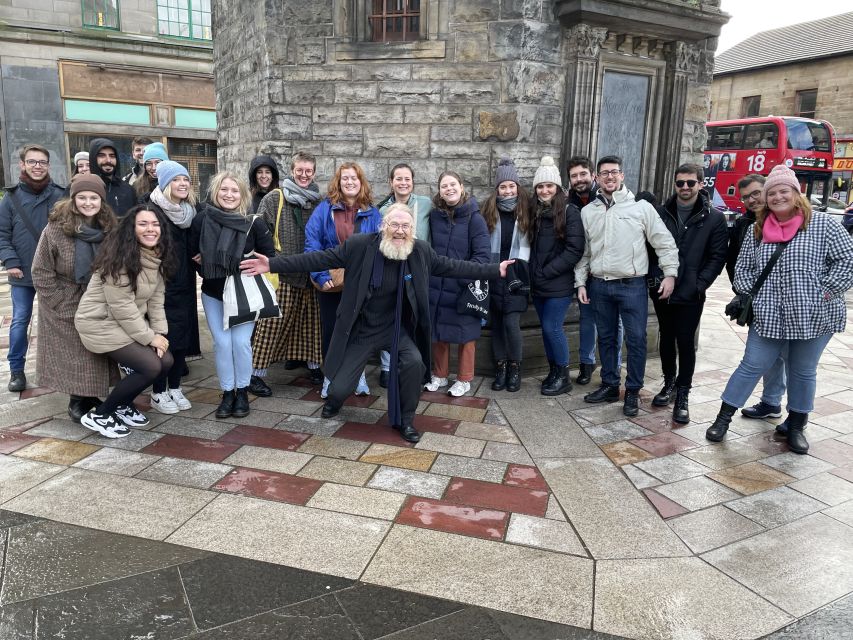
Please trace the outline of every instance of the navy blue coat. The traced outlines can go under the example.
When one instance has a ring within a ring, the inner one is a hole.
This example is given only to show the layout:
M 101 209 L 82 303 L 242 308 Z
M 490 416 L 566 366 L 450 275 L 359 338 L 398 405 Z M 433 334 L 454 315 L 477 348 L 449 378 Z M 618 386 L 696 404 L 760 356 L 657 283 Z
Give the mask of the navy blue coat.
M 486 222 L 480 213 L 478 204 L 472 196 L 466 202 L 455 209 L 452 218 L 444 211 L 434 208 L 429 215 L 432 247 L 439 256 L 485 264 L 490 262 L 490 239 Z M 457 311 L 457 302 L 461 292 L 468 282 L 451 277 L 431 276 L 429 291 L 430 309 L 434 341 L 462 344 L 479 338 L 481 330 L 480 319 L 470 315 L 460 315 Z

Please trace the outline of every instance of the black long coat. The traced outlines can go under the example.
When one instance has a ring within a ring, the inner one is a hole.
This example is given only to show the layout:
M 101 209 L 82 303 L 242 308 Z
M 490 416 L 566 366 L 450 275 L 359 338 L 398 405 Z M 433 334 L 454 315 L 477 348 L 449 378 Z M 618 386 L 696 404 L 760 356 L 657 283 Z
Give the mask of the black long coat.
M 327 250 L 296 255 L 275 257 L 270 260 L 270 271 L 281 273 L 319 271 L 334 268 L 345 268 L 347 273 L 337 318 L 324 368 L 328 378 L 333 379 L 343 360 L 351 332 L 367 300 L 374 259 L 379 248 L 380 233 L 354 234 L 341 245 Z M 426 241 L 415 240 L 414 248 L 407 261 L 410 278 L 405 280 L 405 291 L 413 316 L 403 320 L 420 351 L 427 375 L 431 370 L 431 330 L 429 296 L 430 276 L 456 277 L 462 279 L 486 279 L 499 277 L 499 265 L 493 263 L 481 264 L 439 256 Z

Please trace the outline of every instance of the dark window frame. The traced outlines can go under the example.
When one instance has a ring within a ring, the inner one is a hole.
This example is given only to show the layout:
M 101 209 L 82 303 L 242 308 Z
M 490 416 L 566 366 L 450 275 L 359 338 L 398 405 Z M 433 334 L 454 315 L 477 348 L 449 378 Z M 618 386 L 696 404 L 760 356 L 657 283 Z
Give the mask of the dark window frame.
M 109 30 L 110 31 L 121 31 L 120 0 L 81 0 L 81 14 L 82 26 L 85 28 Z M 101 16 L 108 16 L 114 8 L 114 25 L 108 24 L 98 24 L 97 21 L 102 19 Z M 87 14 L 95 16 L 92 20 L 87 21 Z M 103 8 L 103 12 L 98 10 Z
M 815 89 L 800 90 L 796 92 L 795 105 L 795 115 L 799 117 L 815 119 L 817 108 L 817 99 L 818 89 L 814 88 Z M 813 96 L 813 107 L 810 109 L 803 109 L 803 98 L 807 96 Z
M 761 95 L 755 95 L 751 96 L 746 96 L 742 98 L 741 105 L 741 118 L 753 117 L 757 117 L 760 115 Z

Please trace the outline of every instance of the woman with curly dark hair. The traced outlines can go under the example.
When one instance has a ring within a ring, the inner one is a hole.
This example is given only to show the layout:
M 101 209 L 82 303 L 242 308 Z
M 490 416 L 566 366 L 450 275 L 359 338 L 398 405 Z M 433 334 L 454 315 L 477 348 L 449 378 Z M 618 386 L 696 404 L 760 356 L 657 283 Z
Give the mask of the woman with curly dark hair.
M 117 229 L 106 238 L 92 266 L 93 275 L 75 313 L 75 326 L 85 347 L 94 353 L 104 354 L 132 371 L 118 383 L 104 401 L 80 418 L 82 425 L 111 439 L 129 435 L 129 426 L 148 426 L 149 420 L 132 406 L 134 399 L 160 375 L 171 368 L 173 361 L 166 336 L 168 329 L 164 308 L 165 281 L 172 275 L 174 261 L 171 236 L 164 232 L 167 222 L 162 213 L 150 207 L 142 205 L 132 208 L 118 223 Z
M 117 378 L 117 371 L 106 356 L 92 353 L 84 347 L 74 326 L 74 315 L 91 276 L 91 266 L 102 240 L 116 225 L 116 218 L 107 204 L 103 180 L 89 174 L 78 174 L 72 179 L 69 198 L 59 201 L 50 214 L 48 223 L 40 238 L 35 254 L 32 269 L 33 283 L 41 301 L 38 307 L 39 345 L 37 352 L 36 368 L 39 385 L 70 395 L 68 414 L 76 423 L 108 393 L 111 376 Z

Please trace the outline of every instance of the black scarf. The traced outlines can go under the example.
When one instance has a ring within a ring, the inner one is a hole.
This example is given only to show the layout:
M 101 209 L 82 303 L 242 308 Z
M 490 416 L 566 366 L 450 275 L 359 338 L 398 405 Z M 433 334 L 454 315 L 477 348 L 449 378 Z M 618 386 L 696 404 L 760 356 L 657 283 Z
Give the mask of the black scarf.
M 209 205 L 205 210 L 205 214 L 202 222 L 199 241 L 199 247 L 202 258 L 201 269 L 202 277 L 206 279 L 224 278 L 230 275 L 238 273 L 240 263 L 243 258 L 248 234 L 252 224 L 252 219 L 244 217 L 238 214 L 227 213 Z
M 75 282 L 79 284 L 88 284 L 91 277 L 91 266 L 100 244 L 104 237 L 104 233 L 102 229 L 84 225 L 74 234 L 75 244 L 74 271 Z
M 43 179 L 39 181 L 33 180 L 26 171 L 22 170 L 19 177 L 19 181 L 27 185 L 27 187 L 36 194 L 39 194 L 47 188 L 51 183 L 50 175 L 46 173 Z
M 393 426 L 402 426 L 402 421 L 399 382 L 399 345 L 402 315 L 402 307 L 404 284 L 404 280 L 407 264 L 406 259 L 399 262 L 397 295 L 394 316 L 394 326 L 392 334 L 392 342 L 390 354 L 390 365 L 388 391 L 388 405 L 389 423 Z M 382 285 L 385 266 L 385 255 L 378 249 L 373 262 L 370 283 L 370 288 L 374 290 L 379 289 Z

